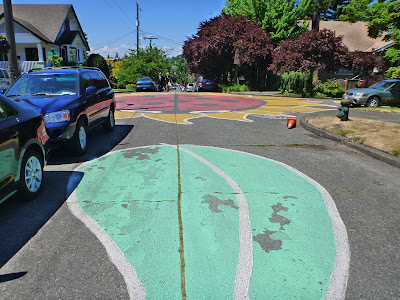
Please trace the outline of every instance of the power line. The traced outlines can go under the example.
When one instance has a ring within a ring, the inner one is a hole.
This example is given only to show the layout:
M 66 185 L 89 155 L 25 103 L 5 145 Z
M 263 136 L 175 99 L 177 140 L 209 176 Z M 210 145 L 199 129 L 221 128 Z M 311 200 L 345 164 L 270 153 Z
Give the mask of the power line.
M 134 31 L 131 31 L 127 33 L 122 36 L 119 37 L 112 40 L 107 41 L 97 44 L 94 46 L 92 47 L 96 49 L 97 49 L 101 47 L 110 45 L 118 41 L 135 32 L 136 32 L 136 30 L 132 30 Z

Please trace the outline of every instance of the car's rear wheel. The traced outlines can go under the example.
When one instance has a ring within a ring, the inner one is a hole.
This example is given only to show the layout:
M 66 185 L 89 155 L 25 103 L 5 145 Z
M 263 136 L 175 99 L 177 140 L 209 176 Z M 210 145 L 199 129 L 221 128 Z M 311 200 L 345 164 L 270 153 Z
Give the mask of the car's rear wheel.
M 26 151 L 22 161 L 20 175 L 20 187 L 19 192 L 21 197 L 28 200 L 32 199 L 37 196 L 40 191 L 42 186 L 43 174 L 43 159 L 41 155 L 35 150 L 30 150 Z
M 113 131 L 115 126 L 115 121 L 114 110 L 111 108 L 110 108 L 108 116 L 104 124 L 104 126 L 105 130 L 109 131 Z
M 84 120 L 79 120 L 76 127 L 74 135 L 71 140 L 70 145 L 70 149 L 73 155 L 79 156 L 84 154 L 86 152 L 87 148 L 87 128 L 85 122 L 82 121 Z
M 369 107 L 379 107 L 380 105 L 380 100 L 379 98 L 374 96 L 374 97 L 369 98 L 366 103 L 366 106 Z

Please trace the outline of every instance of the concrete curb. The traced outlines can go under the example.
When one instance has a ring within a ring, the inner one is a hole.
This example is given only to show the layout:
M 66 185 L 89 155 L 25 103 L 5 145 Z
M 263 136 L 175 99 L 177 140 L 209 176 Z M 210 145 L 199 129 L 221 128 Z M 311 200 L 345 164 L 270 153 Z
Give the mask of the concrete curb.
M 307 130 L 313 132 L 319 136 L 333 140 L 343 144 L 359 151 L 376 159 L 380 160 L 396 167 L 400 168 L 400 158 L 391 155 L 376 149 L 357 143 L 353 142 L 347 138 L 322 130 L 308 123 L 306 120 L 310 115 L 305 115 L 300 118 L 300 125 Z

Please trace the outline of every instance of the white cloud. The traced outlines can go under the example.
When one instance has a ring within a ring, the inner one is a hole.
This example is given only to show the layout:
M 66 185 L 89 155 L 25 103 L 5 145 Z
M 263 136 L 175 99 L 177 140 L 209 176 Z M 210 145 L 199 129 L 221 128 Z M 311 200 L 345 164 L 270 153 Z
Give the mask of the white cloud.
M 134 49 L 136 47 L 129 45 L 119 45 L 121 46 L 111 48 L 107 46 L 106 46 L 99 48 L 91 48 L 90 51 L 92 53 L 97 53 L 101 55 L 106 58 L 108 57 L 108 55 L 113 58 L 115 57 L 116 53 L 118 53 L 118 55 L 121 59 L 125 54 L 128 54 L 130 49 Z
M 170 48 L 172 47 L 165 46 L 161 48 L 163 49 L 162 50 L 166 52 L 167 53 L 167 57 L 173 57 L 179 55 L 183 54 L 182 53 L 182 47 Z

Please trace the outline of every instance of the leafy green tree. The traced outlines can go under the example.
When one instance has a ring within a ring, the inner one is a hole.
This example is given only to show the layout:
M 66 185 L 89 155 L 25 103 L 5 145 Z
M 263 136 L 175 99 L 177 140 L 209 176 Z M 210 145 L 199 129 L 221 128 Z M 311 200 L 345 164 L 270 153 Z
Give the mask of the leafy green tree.
M 277 42 L 292 37 L 296 37 L 307 29 L 305 25 L 301 26 L 297 25 L 299 20 L 303 19 L 303 11 L 296 0 L 283 0 L 279 1 L 273 0 L 262 0 L 258 1 L 248 0 L 226 0 L 223 12 L 236 17 L 243 15 L 249 20 L 257 21 L 267 33 L 271 35 L 273 41 Z
M 183 84 L 187 82 L 190 76 L 189 71 L 186 59 L 181 55 L 178 55 L 178 56 L 170 58 L 171 70 L 170 72 L 172 77 L 175 77 L 177 81 Z
M 99 54 L 91 54 L 88 58 L 86 64 L 90 67 L 96 67 L 100 69 L 105 75 L 107 77 L 109 77 L 110 72 L 109 67 L 105 59 Z
M 114 76 L 118 83 L 124 85 L 136 83 L 139 78 L 145 77 L 149 77 L 156 81 L 159 72 L 162 72 L 164 74 L 170 70 L 170 65 L 167 57 L 165 52 L 158 48 L 154 46 L 139 50 L 139 59 L 137 56 L 136 50 L 130 50 L 130 52 L 122 61 L 118 66 L 118 68 L 113 71 Z
M 340 20 L 352 22 L 363 21 L 367 21 L 368 23 L 369 36 L 373 38 L 383 37 L 387 41 L 393 41 L 394 46 L 388 49 L 385 54 L 385 58 L 392 62 L 400 61 L 400 0 L 352 0 L 350 4 L 344 8 L 344 15 L 340 16 Z

